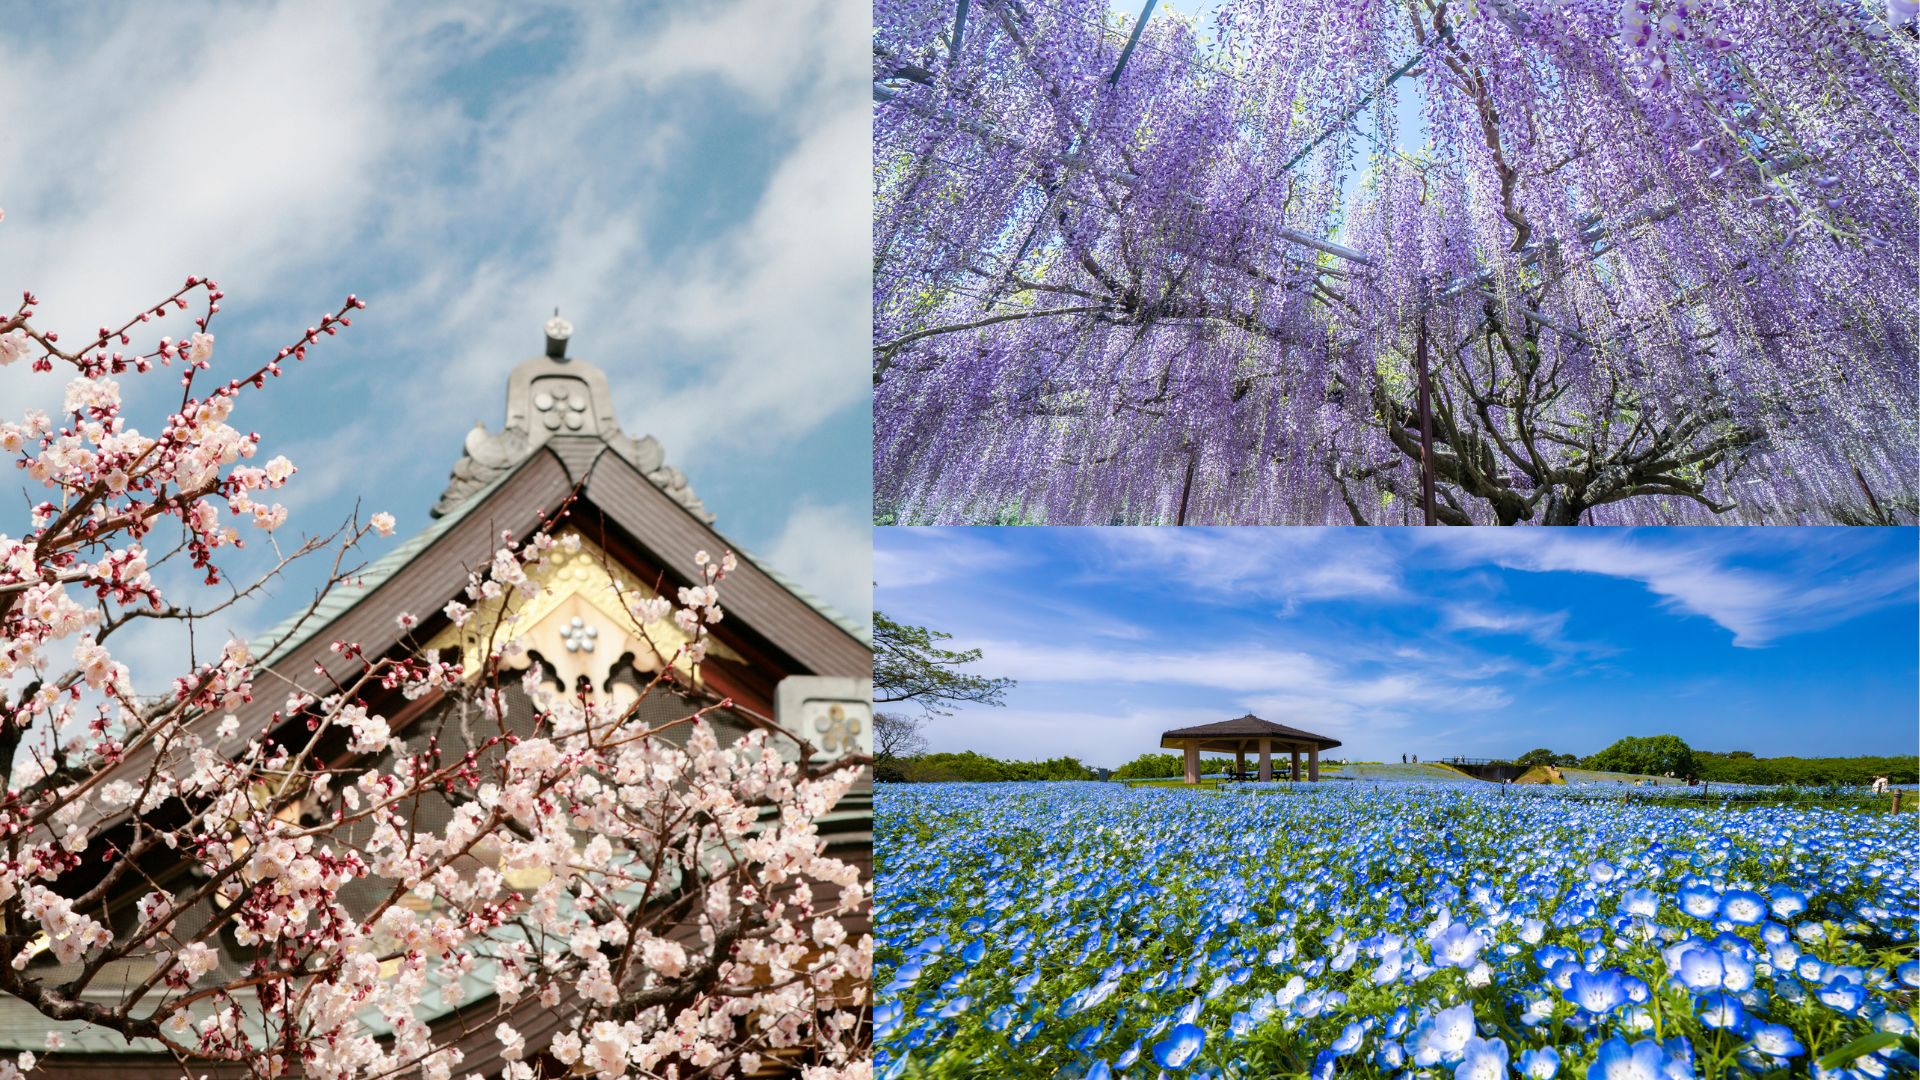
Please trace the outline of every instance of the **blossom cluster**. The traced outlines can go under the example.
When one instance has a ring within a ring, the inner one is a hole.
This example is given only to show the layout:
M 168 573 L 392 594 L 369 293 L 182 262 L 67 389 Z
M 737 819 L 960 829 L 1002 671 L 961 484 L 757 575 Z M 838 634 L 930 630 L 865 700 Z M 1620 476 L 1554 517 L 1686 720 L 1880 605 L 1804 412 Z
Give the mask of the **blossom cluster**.
M 0 362 L 74 370 L 58 419 L 38 412 L 0 425 L 0 447 L 45 494 L 22 537 L 0 537 L 0 832 L 11 838 L 0 880 L 0 992 L 55 1019 L 96 1025 L 186 1061 L 236 1061 L 258 1076 L 460 1076 L 463 1034 L 484 1015 L 509 1078 L 542 1075 L 542 1054 L 600 1077 L 726 1071 L 781 1057 L 820 1077 L 863 1077 L 869 942 L 845 921 L 864 918 L 867 890 L 856 866 L 829 855 L 815 823 L 842 800 L 861 762 L 815 763 L 771 722 L 723 739 L 733 702 L 707 699 L 674 672 L 702 663 L 734 556 L 698 554 L 677 603 L 634 598 L 635 622 L 675 625 L 687 643 L 643 692 L 671 697 L 674 720 L 547 681 L 516 639 L 512 615 L 492 616 L 479 669 L 421 650 L 412 634 L 390 648 L 337 639 L 311 673 L 267 672 L 253 645 L 232 639 L 154 696 L 135 693 L 155 672 L 132 672 L 112 654 L 112 636 L 135 611 L 191 627 L 205 618 L 188 595 L 163 594 L 153 568 L 167 559 L 189 562 L 209 585 L 229 580 L 223 560 L 255 531 L 283 527 L 286 511 L 268 499 L 296 476 L 284 456 L 255 465 L 263 439 L 232 424 L 240 400 L 350 322 L 354 297 L 252 372 L 211 386 L 219 287 L 195 277 L 170 298 L 73 349 L 33 323 L 34 297 L 0 324 Z M 402 631 L 468 624 L 488 601 L 538 597 L 544 562 L 579 539 L 542 529 L 523 539 L 505 536 L 458 597 L 426 620 L 399 613 Z M 182 404 L 146 435 L 127 416 L 118 379 L 163 369 L 180 372 Z M 188 337 L 121 353 L 144 325 L 184 310 L 194 295 L 205 301 Z M 394 533 L 395 519 L 383 511 L 342 533 L 348 549 Z M 527 1017 L 564 1007 L 566 1022 L 537 1042 L 519 1032 Z M 101 916 L 124 897 L 133 906 L 126 926 Z M 26 1054 L 0 1071 L 32 1069 Z

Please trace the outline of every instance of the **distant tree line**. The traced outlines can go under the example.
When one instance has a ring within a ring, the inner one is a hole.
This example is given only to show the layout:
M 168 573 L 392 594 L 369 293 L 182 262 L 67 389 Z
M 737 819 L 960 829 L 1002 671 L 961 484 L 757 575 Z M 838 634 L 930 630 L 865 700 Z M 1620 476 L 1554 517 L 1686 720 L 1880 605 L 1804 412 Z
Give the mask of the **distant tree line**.
M 1185 768 L 1183 755 L 1172 753 L 1149 754 L 1141 756 L 1119 767 L 1112 774 L 1114 779 L 1183 778 Z M 1203 757 L 1201 761 L 1201 774 L 1206 774 L 1230 770 L 1233 766 L 1232 759 Z
M 969 751 L 954 753 L 927 753 L 876 760 L 874 779 L 885 782 L 938 782 L 961 781 L 979 782 L 1089 780 L 1096 778 L 1094 771 L 1073 757 L 1062 757 L 1041 761 L 1014 761 L 992 758 Z
M 1743 750 L 1725 753 L 1695 751 L 1695 759 L 1699 766 L 1698 776 L 1704 780 L 1762 785 L 1777 784 L 1819 785 L 1824 784 L 1865 785 L 1883 775 L 1893 784 L 1920 784 L 1920 762 L 1913 756 L 1874 756 L 1809 758 L 1795 757 L 1759 758 Z
M 1622 738 L 1598 753 L 1585 757 L 1542 749 L 1532 750 L 1515 760 L 1517 764 L 1580 767 L 1593 770 L 1657 776 L 1692 777 L 1703 781 L 1766 785 L 1866 785 L 1882 775 L 1895 784 L 1920 783 L 1920 759 L 1913 756 L 1787 757 L 1760 758 L 1748 751 L 1717 752 L 1694 750 L 1676 735 Z

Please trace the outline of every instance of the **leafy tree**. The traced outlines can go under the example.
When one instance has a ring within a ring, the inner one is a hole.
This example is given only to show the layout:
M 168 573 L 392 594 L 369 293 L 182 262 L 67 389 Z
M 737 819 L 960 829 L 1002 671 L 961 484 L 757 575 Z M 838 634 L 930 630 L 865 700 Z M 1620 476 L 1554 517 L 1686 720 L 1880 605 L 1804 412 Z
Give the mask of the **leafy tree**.
M 1017 684 L 1011 678 L 980 676 L 960 669 L 981 659 L 979 649 L 953 650 L 942 648 L 939 643 L 950 639 L 952 635 L 920 626 L 897 622 L 877 610 L 874 614 L 875 659 L 874 664 L 875 704 L 912 703 L 929 715 L 947 715 L 955 703 L 1002 705 L 1005 692 Z
M 1693 750 L 1682 740 L 1675 735 L 1659 735 L 1650 737 L 1625 737 L 1586 760 L 1587 767 L 1598 770 L 1658 776 L 1671 773 L 1677 776 L 1694 775 L 1698 770 Z
M 968 781 L 973 782 L 1043 781 L 1080 781 L 1092 779 L 1092 770 L 1073 757 L 1063 757 L 1036 762 L 1001 760 L 966 750 L 966 752 L 925 754 L 897 761 L 898 779 L 910 782 Z
M 1168 778 L 1184 776 L 1184 767 L 1183 755 L 1170 753 L 1150 754 L 1141 756 L 1121 766 L 1112 773 L 1114 779 Z M 1230 768 L 1233 761 L 1222 758 L 1202 758 L 1200 763 L 1202 774 Z M 1276 763 L 1276 769 L 1283 767 Z

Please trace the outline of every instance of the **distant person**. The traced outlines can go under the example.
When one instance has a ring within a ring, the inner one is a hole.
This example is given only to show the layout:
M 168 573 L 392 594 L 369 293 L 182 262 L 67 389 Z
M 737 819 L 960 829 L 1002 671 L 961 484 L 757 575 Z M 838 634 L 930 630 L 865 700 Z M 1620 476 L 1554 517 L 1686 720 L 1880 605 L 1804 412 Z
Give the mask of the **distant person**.
M 1402 755 L 1402 761 L 1403 765 L 1408 763 L 1408 756 L 1405 752 Z

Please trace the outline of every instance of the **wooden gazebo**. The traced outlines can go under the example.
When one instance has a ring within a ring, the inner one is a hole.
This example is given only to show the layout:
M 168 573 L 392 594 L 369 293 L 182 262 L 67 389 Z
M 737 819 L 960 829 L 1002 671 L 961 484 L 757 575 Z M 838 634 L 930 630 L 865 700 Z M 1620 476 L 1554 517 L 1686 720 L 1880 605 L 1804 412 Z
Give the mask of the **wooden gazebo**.
M 1278 749 L 1291 753 L 1290 779 L 1299 779 L 1303 752 L 1308 757 L 1307 780 L 1319 781 L 1319 752 L 1342 745 L 1337 740 L 1259 718 L 1250 714 L 1237 719 L 1164 732 L 1160 746 L 1164 749 L 1181 749 L 1184 754 L 1186 784 L 1198 784 L 1200 780 L 1200 756 L 1202 751 L 1234 753 L 1237 773 L 1244 774 L 1246 757 L 1249 752 L 1258 753 L 1258 780 L 1272 780 L 1271 754 Z

